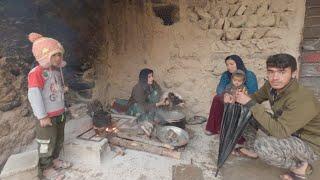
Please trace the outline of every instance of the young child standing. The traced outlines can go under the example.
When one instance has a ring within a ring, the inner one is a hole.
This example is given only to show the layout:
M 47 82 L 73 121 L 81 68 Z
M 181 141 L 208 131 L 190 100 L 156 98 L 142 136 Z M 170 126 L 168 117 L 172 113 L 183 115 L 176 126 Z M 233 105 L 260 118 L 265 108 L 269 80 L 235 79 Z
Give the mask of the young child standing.
M 65 116 L 64 90 L 65 90 L 61 68 L 65 66 L 66 62 L 63 59 L 64 49 L 58 41 L 54 39 L 46 37 L 36 33 L 30 33 L 28 37 L 31 42 L 33 43 L 32 50 L 34 56 L 39 65 L 38 65 L 31 70 L 28 75 L 28 99 L 31 105 L 33 112 L 37 119 L 36 126 L 36 139 L 38 144 L 39 162 L 39 166 L 43 176 L 48 179 L 63 179 L 65 175 L 57 170 L 71 167 L 70 163 L 58 159 L 60 151 L 63 145 L 64 138 Z

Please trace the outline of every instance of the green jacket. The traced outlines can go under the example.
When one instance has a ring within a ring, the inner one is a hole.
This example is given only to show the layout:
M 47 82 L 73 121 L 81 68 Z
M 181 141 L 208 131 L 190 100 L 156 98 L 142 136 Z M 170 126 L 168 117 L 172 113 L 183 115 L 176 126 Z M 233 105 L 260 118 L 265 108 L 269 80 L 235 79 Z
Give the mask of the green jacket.
M 267 81 L 255 94 L 251 95 L 252 100 L 248 104 L 254 117 L 271 135 L 277 138 L 285 138 L 289 137 L 294 133 L 304 141 L 310 145 L 316 153 L 320 155 L 320 104 L 311 91 L 298 84 L 298 82 L 294 79 L 289 82 L 289 83 L 281 92 L 277 93 L 277 96 L 273 96 L 272 89 L 270 83 Z M 261 103 L 267 100 L 269 100 L 273 114 L 268 113 L 265 108 Z

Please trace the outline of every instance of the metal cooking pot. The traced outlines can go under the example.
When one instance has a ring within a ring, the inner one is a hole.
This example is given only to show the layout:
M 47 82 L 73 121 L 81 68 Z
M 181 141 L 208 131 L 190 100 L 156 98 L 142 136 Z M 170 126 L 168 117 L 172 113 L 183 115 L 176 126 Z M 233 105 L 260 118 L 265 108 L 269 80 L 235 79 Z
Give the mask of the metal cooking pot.
M 160 111 L 158 112 L 161 117 L 167 122 L 163 124 L 166 125 L 175 126 L 180 128 L 185 129 L 186 120 L 186 116 L 182 112 L 175 110 L 171 111 Z
M 93 126 L 100 128 L 106 127 L 111 124 L 111 114 L 107 112 L 101 111 L 94 113 L 92 118 Z
M 189 140 L 189 136 L 187 132 L 184 130 L 180 128 L 173 126 L 159 126 L 156 131 L 156 132 L 157 137 L 161 142 L 169 144 L 176 147 L 182 146 L 187 144 Z

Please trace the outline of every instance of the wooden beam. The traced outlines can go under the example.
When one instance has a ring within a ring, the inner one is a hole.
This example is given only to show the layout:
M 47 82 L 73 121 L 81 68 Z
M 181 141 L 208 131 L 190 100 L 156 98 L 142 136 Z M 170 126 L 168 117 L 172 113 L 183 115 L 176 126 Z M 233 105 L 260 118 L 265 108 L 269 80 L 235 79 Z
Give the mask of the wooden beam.
M 147 152 L 159 155 L 173 158 L 178 159 L 180 159 L 181 155 L 181 153 L 177 151 L 172 150 L 156 146 L 154 146 L 140 142 L 133 141 L 116 137 L 111 137 L 107 140 L 109 140 L 109 143 L 115 145 L 131 149 L 141 151 Z
M 142 138 L 135 136 L 131 136 L 125 133 L 118 132 L 117 134 L 117 138 L 118 137 L 125 139 L 139 142 L 155 146 L 162 147 L 173 150 L 174 149 L 174 145 L 173 147 L 172 145 L 159 142 L 158 142 L 151 140 L 143 138 Z

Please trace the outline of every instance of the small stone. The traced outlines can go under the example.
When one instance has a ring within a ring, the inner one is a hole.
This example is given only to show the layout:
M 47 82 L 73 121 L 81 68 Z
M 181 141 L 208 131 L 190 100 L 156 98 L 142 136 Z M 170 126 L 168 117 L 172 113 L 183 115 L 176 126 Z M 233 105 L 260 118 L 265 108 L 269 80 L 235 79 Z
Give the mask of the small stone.
M 244 13 L 244 15 L 251 15 L 256 13 L 257 9 L 258 6 L 255 4 L 250 4 L 246 9 Z
M 215 25 L 217 21 L 216 19 L 211 19 L 209 25 L 209 29 L 211 29 L 215 28 Z
M 260 17 L 259 20 L 259 26 L 262 27 L 271 27 L 275 26 L 276 20 L 275 16 L 273 15 L 265 15 L 267 16 Z
M 236 15 L 240 16 L 241 14 L 242 16 L 245 11 L 247 7 L 245 5 L 241 5 L 239 9 L 237 10 Z
M 199 27 L 203 30 L 208 30 L 209 28 L 210 20 L 208 19 L 202 19 L 198 21 Z
M 277 28 L 273 28 L 269 30 L 264 36 L 264 37 L 277 38 L 283 38 L 287 30 L 285 29 Z
M 289 15 L 284 13 L 285 14 L 281 14 L 280 17 L 280 22 L 281 20 L 280 25 L 281 27 L 281 22 L 282 24 L 283 22 L 284 26 L 288 26 L 290 17 Z
M 195 8 L 195 11 L 200 18 L 200 19 L 204 19 L 208 20 L 211 19 L 211 15 L 204 10 L 205 9 L 199 8 Z
M 227 30 L 226 29 L 225 34 L 226 40 L 230 41 L 239 39 L 240 38 L 241 30 L 242 29 L 231 28 Z
M 256 14 L 259 16 L 265 16 L 263 15 L 267 14 L 268 10 L 268 4 L 267 3 L 263 3 L 260 7 L 258 7 Z
M 240 0 L 227 0 L 227 3 L 230 4 L 235 4 Z
M 262 50 L 266 50 L 268 46 L 266 42 L 262 40 L 261 40 L 257 42 L 256 45 L 257 48 L 262 51 Z
M 224 41 L 218 41 L 212 44 L 212 50 L 214 51 L 225 52 L 229 52 L 230 50 L 229 45 L 228 47 Z
M 225 21 L 222 17 L 220 20 L 219 18 L 216 24 L 215 23 L 215 28 L 218 29 L 222 29 L 224 24 L 224 20 Z
M 210 29 L 207 34 L 208 34 L 209 38 L 215 40 L 221 40 L 221 39 L 223 35 L 223 30 L 217 29 Z
M 226 18 L 223 26 L 223 30 L 226 30 L 230 28 L 230 21 L 227 19 Z
M 206 2 L 206 4 L 203 8 L 205 12 L 208 12 L 209 11 L 211 7 L 211 3 L 210 2 Z
M 229 12 L 229 6 L 222 6 L 221 9 L 221 13 L 222 17 L 227 17 L 227 16 Z
M 278 13 L 283 12 L 288 9 L 288 2 L 289 4 L 288 0 L 271 0 L 270 8 L 271 12 L 273 12 Z
M 211 8 L 209 11 L 209 13 L 213 18 L 217 19 L 221 18 L 220 12 L 221 8 L 222 7 L 213 7 L 215 8 Z
M 199 20 L 199 16 L 194 12 L 190 10 L 189 9 L 188 15 L 189 21 L 192 22 L 197 22 Z
M 231 18 L 230 17 L 231 27 L 236 28 L 244 27 L 246 25 L 247 17 L 248 16 L 235 16 Z
M 21 116 L 24 117 L 28 116 L 30 113 L 29 109 L 27 108 L 22 108 L 20 112 Z
M 280 26 L 281 18 L 280 14 L 275 14 L 275 26 L 278 27 Z
M 252 42 L 248 40 L 243 40 L 245 41 L 241 41 L 241 45 L 247 48 L 252 48 L 253 45 Z
M 254 30 L 252 29 L 244 29 L 246 30 L 242 30 L 240 37 L 241 40 L 245 40 L 252 39 L 254 32 Z
M 287 6 L 287 11 L 295 11 L 296 10 L 296 6 L 295 1 L 293 1 L 291 0 Z
M 2 122 L 0 125 L 0 137 L 2 137 L 7 136 L 10 132 L 10 124 L 7 122 Z
M 248 16 L 246 24 L 246 27 L 250 28 L 257 27 L 258 26 L 258 22 L 259 18 L 257 15 L 250 15 L 252 16 Z
M 263 28 L 259 28 L 257 29 L 256 29 L 254 34 L 253 37 L 255 39 L 260 39 L 266 34 L 269 29 Z
M 239 8 L 241 6 L 237 4 L 235 5 L 231 5 L 230 8 L 229 12 L 227 16 L 229 17 L 233 17 Z
M 198 15 L 194 13 L 192 14 L 188 14 L 189 21 L 193 23 L 197 22 L 199 19 Z

